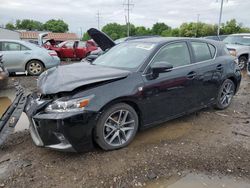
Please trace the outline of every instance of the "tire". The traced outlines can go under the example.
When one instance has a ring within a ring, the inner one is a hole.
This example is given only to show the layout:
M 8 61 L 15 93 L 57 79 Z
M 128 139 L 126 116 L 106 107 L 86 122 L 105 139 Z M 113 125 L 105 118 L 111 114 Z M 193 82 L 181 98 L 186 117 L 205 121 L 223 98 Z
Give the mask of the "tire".
M 96 142 L 102 149 L 107 150 L 113 150 L 125 147 L 126 146 L 131 143 L 131 142 L 134 138 L 137 132 L 139 123 L 138 120 L 138 116 L 135 110 L 130 106 L 124 103 L 118 103 L 104 110 L 104 111 L 100 117 L 95 128 L 95 137 L 94 137 Z
M 241 70 L 244 70 L 246 67 L 248 61 L 247 57 L 243 56 L 241 56 L 240 58 L 239 56 L 238 64 Z
M 217 109 L 221 110 L 225 109 L 229 107 L 232 101 L 233 97 L 235 93 L 235 89 L 236 87 L 233 81 L 229 79 L 226 79 L 221 86 L 218 93 L 215 106 Z
M 35 76 L 39 76 L 44 70 L 44 66 L 43 66 L 42 62 L 41 62 L 37 60 L 30 60 L 32 61 L 28 62 L 26 69 L 29 75 Z

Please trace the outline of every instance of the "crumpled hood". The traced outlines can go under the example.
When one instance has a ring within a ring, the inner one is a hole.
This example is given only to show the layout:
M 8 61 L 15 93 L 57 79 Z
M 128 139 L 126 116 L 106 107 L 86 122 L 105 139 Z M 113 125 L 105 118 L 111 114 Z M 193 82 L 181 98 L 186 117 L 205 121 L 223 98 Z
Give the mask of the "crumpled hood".
M 130 73 L 130 71 L 123 70 L 119 69 L 105 67 L 83 63 L 74 63 L 74 64 L 55 67 L 48 70 L 43 73 L 39 76 L 37 84 L 39 92 L 43 94 L 55 94 L 61 92 L 68 92 L 73 90 L 81 86 L 99 82 L 127 77 Z

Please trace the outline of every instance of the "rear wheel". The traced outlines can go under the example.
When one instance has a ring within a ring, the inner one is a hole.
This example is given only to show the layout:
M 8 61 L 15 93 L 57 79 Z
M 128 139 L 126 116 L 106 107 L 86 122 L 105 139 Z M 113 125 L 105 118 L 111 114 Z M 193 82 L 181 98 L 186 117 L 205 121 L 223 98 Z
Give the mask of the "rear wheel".
M 230 105 L 232 101 L 233 97 L 235 93 L 235 85 L 233 81 L 229 79 L 226 79 L 221 86 L 219 90 L 215 107 L 218 109 L 222 110 L 228 108 Z
M 130 106 L 124 103 L 120 103 L 115 105 L 114 105 L 105 110 L 99 119 L 97 125 L 95 129 L 95 140 L 102 149 L 107 150 L 112 150 L 121 148 L 126 146 L 132 141 L 135 136 L 138 129 L 138 116 L 134 109 Z
M 44 70 L 44 66 L 43 65 L 40 61 L 36 60 L 31 60 L 27 65 L 27 71 L 29 75 L 36 76 L 40 75 Z

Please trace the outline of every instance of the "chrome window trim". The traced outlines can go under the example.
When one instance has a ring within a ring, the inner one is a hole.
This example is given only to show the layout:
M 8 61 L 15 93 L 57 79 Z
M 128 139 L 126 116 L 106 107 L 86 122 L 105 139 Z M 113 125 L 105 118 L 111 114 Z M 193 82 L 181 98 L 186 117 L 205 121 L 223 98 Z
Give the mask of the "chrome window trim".
M 197 62 L 192 63 L 192 61 L 190 64 L 176 67 L 175 66 L 172 70 L 180 69 L 181 68 L 188 67 L 190 66 L 199 64 L 209 62 L 207 61 L 215 60 L 217 56 L 217 51 L 218 53 L 217 47 L 210 43 L 206 42 L 201 42 L 204 43 L 210 44 L 214 46 L 216 50 L 215 54 L 213 58 L 208 60 Z M 151 64 L 155 57 L 162 49 L 163 48 L 171 44 L 177 43 L 179 42 L 183 42 L 187 43 L 188 42 L 192 42 L 190 41 L 175 41 L 177 42 L 173 42 L 166 44 L 159 49 L 152 58 L 144 70 L 142 76 L 146 76 L 152 74 L 150 73 L 146 74 L 146 71 Z M 191 59 L 191 55 L 190 53 L 190 57 Z M 188 47 L 188 44 L 187 45 Z

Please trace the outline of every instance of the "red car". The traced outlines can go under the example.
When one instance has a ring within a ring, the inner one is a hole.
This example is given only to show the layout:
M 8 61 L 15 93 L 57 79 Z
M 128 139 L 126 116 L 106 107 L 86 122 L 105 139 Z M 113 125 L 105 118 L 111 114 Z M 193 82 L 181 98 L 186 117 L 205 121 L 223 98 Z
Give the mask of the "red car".
M 56 51 L 60 59 L 80 59 L 80 60 L 86 57 L 92 51 L 97 50 L 97 48 L 93 42 L 91 41 L 85 41 L 87 42 L 81 41 L 66 41 L 56 45 L 45 46 L 48 48 L 48 49 Z
M 86 57 L 92 51 L 98 50 L 97 49 L 96 44 L 92 41 L 91 40 L 84 42 L 86 41 L 75 41 L 71 40 L 62 42 L 63 43 L 56 44 L 56 41 L 52 39 L 48 40 L 44 43 L 40 42 L 40 45 L 50 50 L 53 50 L 57 52 L 59 58 L 62 60 L 76 59 L 80 60 Z M 46 36 L 44 33 L 41 37 L 40 35 L 41 42 L 43 40 L 41 39 Z

